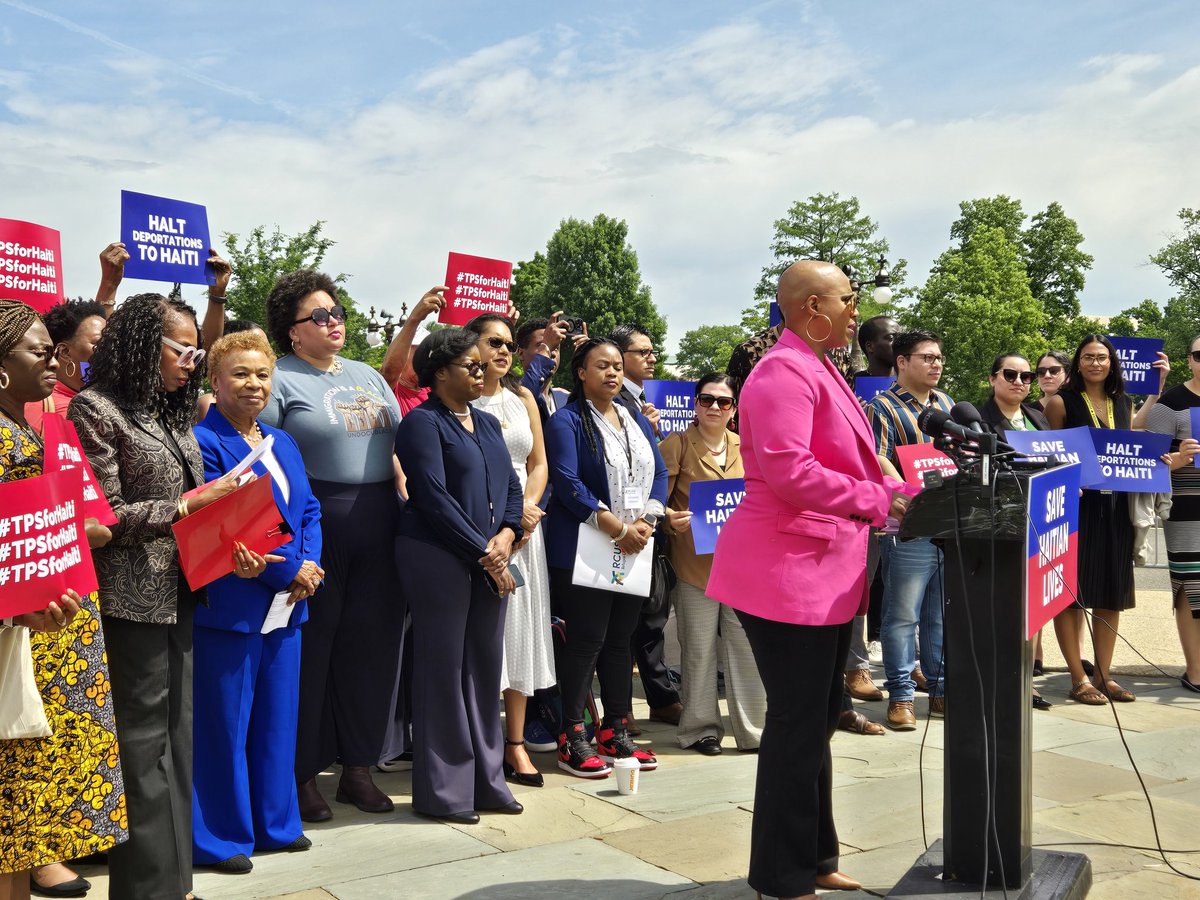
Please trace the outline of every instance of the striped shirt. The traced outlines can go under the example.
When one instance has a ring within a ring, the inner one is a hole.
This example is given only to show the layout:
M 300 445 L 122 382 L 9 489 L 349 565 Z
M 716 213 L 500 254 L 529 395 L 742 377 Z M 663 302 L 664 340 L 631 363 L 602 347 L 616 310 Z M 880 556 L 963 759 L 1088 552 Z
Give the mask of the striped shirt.
M 931 390 L 928 404 L 921 403 L 897 382 L 888 389 L 875 396 L 865 407 L 866 413 L 874 434 L 877 454 L 888 458 L 899 467 L 899 462 L 895 455 L 895 447 L 908 444 L 930 443 L 933 439 L 921 431 L 917 423 L 918 417 L 927 404 L 949 412 L 954 403 L 947 394 L 936 389 Z

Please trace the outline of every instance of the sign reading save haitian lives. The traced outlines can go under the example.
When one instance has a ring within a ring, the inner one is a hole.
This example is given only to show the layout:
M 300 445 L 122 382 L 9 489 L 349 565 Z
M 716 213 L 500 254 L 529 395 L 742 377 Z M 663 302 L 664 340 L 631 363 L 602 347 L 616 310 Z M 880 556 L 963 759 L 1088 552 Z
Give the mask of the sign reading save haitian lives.
M 688 508 L 692 513 L 691 526 L 696 554 L 714 553 L 718 536 L 724 524 L 745 495 L 745 479 L 723 479 L 708 481 L 693 481 L 690 486 Z
M 945 478 L 957 474 L 957 465 L 948 455 L 934 447 L 932 443 L 921 443 L 895 446 L 895 453 L 907 483 L 924 488 L 924 473 L 928 471 L 939 471 Z
M 1126 391 L 1131 394 L 1140 395 L 1156 394 L 1159 390 L 1160 376 L 1158 370 L 1153 369 L 1152 364 L 1159 359 L 1157 355 L 1163 348 L 1165 342 L 1161 339 L 1111 336 L 1108 338 L 1113 344 L 1120 359 Z
M 1086 487 L 1121 492 L 1167 492 L 1171 490 L 1169 469 L 1159 458 L 1170 449 L 1171 436 L 1154 432 L 1105 429 L 1090 429 L 1102 480 Z
M 201 205 L 129 191 L 121 191 L 121 238 L 130 256 L 124 267 L 124 277 L 151 281 L 202 284 L 215 284 L 215 275 L 207 266 L 210 244 L 206 209 Z
M 64 299 L 61 262 L 60 234 L 57 230 L 27 222 L 0 218 L 0 296 L 24 302 L 39 312 L 45 312 Z
M 446 304 L 439 314 L 438 321 L 445 324 L 464 325 L 477 315 L 489 313 L 503 315 L 508 313 L 513 266 L 511 262 L 451 252 L 448 257 L 448 264 L 445 282 L 449 289 L 445 295 Z
M 1026 587 L 1026 639 L 1030 639 L 1060 612 L 1072 603 L 1077 593 L 1078 531 L 1078 502 L 1081 469 L 1079 465 L 1068 465 L 1032 475 L 1027 484 Z
M 660 412 L 659 431 L 663 438 L 672 433 L 684 431 L 694 420 L 695 381 L 647 380 L 642 385 L 646 400 Z
M 1061 463 L 1078 463 L 1081 467 L 1080 481 L 1083 487 L 1094 485 L 1103 479 L 1098 462 L 1090 427 L 1080 426 L 1075 428 L 1056 430 L 1030 431 L 1008 430 L 1006 439 L 1024 458 L 1041 459 L 1052 458 Z

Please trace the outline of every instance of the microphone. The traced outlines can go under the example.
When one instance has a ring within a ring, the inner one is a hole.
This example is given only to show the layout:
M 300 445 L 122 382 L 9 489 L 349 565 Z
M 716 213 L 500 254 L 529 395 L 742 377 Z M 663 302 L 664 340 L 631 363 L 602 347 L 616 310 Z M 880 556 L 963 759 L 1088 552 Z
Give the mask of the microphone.
M 990 433 L 994 430 L 984 423 L 980 413 L 974 405 L 966 401 L 960 401 L 953 406 L 950 411 L 950 418 L 955 422 L 964 427 L 964 429 L 978 433 Z
M 935 438 L 946 436 L 962 442 L 971 443 L 976 435 L 968 431 L 960 424 L 951 420 L 950 414 L 934 406 L 927 406 L 919 415 L 917 421 L 918 428 L 924 433 Z

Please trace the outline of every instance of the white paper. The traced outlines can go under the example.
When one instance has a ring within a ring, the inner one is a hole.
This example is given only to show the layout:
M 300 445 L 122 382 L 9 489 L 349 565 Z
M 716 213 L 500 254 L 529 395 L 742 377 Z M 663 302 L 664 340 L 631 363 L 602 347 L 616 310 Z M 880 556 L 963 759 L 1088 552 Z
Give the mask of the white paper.
M 240 483 L 244 483 L 242 476 L 248 473 L 253 465 L 269 453 L 273 445 L 274 439 L 273 435 L 268 434 L 241 460 L 225 474 L 238 479 Z
M 282 627 L 288 625 L 294 606 L 289 606 L 287 602 L 290 596 L 290 590 L 285 590 L 276 594 L 262 626 L 260 633 L 265 634 Z
M 573 574 L 573 584 L 640 597 L 648 597 L 650 592 L 653 556 L 651 545 L 639 553 L 631 555 L 622 553 L 608 535 L 584 522 L 579 527 L 576 555 Z

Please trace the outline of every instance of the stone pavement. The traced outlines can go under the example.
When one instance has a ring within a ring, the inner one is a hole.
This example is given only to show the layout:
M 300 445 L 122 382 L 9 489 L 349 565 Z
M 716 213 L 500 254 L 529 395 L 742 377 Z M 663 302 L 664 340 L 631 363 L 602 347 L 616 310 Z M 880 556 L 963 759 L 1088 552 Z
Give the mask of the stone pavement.
M 409 804 L 410 779 L 406 773 L 376 776 L 397 803 L 394 814 L 374 817 L 337 803 L 333 821 L 308 828 L 314 847 L 306 853 L 256 855 L 254 872 L 240 877 L 198 871 L 195 892 L 207 900 L 328 900 L 550 898 L 730 900 L 755 896 L 745 883 L 757 756 L 737 753 L 728 737 L 724 756 L 709 758 L 674 747 L 673 728 L 644 721 L 645 704 L 634 709 L 661 761 L 659 770 L 644 774 L 640 794 L 621 798 L 611 780 L 590 783 L 558 771 L 553 754 L 531 754 L 547 778 L 544 789 L 513 788 L 527 809 L 522 816 L 485 815 L 480 825 L 454 827 L 414 817 Z M 1034 713 L 1034 844 L 1088 854 L 1093 866 L 1092 900 L 1200 898 L 1200 884 L 1171 873 L 1154 850 L 1155 840 L 1150 813 L 1122 744 L 1117 721 L 1152 799 L 1162 845 L 1177 868 L 1200 877 L 1200 695 L 1183 692 L 1175 677 L 1146 676 L 1151 669 L 1121 644 L 1116 665 L 1138 702 L 1110 707 L 1086 707 L 1067 701 L 1068 675 L 1054 671 L 1037 681 L 1054 709 Z M 917 732 L 871 737 L 839 733 L 834 737 L 836 815 L 843 848 L 842 869 L 865 883 L 865 891 L 841 894 L 846 899 L 884 896 L 942 829 L 942 722 L 924 719 Z M 1139 570 L 1139 607 L 1122 618 L 1122 630 L 1146 656 L 1176 677 L 1183 670 L 1163 570 Z M 106 896 L 104 869 L 85 867 L 96 897 Z M 321 777 L 325 797 L 333 798 L 337 774 Z M 871 702 L 858 708 L 881 720 L 885 704 Z M 1057 651 L 1048 632 L 1046 663 L 1053 667 Z M 923 718 L 928 702 L 918 694 L 917 711 Z

